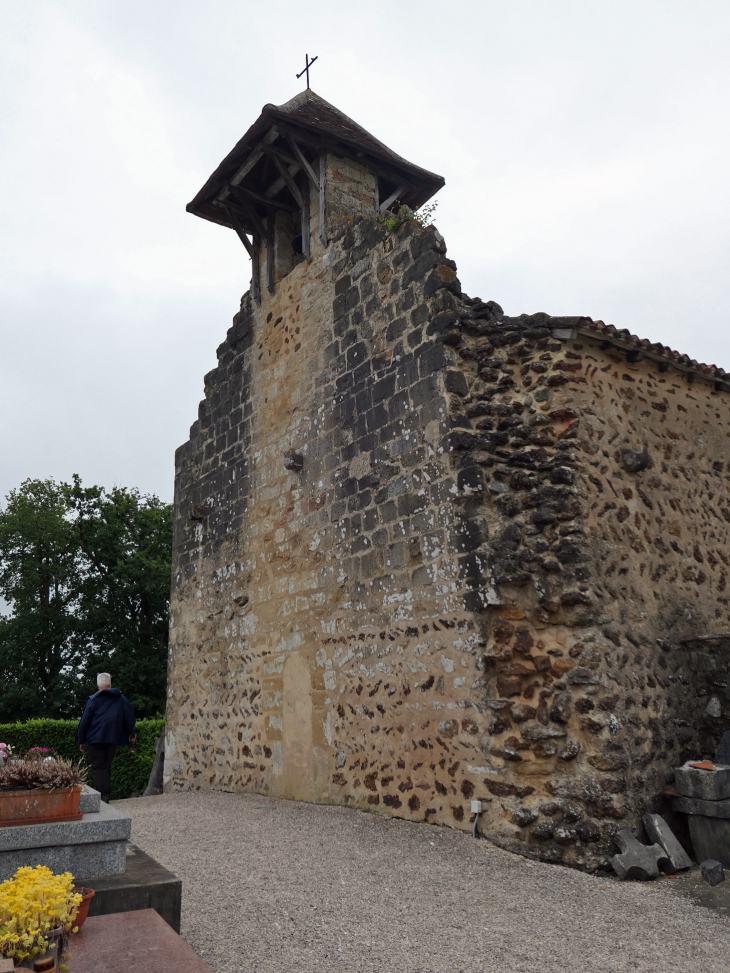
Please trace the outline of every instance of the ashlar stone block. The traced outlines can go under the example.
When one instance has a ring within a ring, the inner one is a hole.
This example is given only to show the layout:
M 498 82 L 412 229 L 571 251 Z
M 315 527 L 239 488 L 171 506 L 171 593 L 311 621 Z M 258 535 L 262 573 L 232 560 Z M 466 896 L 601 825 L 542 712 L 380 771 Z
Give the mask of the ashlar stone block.
M 703 877 L 711 887 L 715 887 L 725 881 L 724 871 L 721 863 L 715 860 L 709 859 L 702 862 L 700 868 Z
M 686 797 L 695 798 L 706 801 L 718 801 L 730 798 L 730 766 L 714 764 L 709 761 L 688 761 L 682 767 L 675 769 L 675 786 L 678 792 Z
M 663 865 L 663 870 L 669 874 L 688 869 L 692 867 L 692 861 L 663 818 L 657 814 L 646 814 L 642 820 L 649 839 L 663 848 L 667 856 L 667 863 Z
M 10 878 L 19 867 L 45 865 L 56 873 L 70 871 L 76 881 L 88 881 L 98 877 L 124 873 L 125 867 L 126 845 L 131 833 L 131 817 L 108 804 L 101 804 L 98 812 L 86 813 L 80 821 L 12 826 L 0 829 L 0 882 Z

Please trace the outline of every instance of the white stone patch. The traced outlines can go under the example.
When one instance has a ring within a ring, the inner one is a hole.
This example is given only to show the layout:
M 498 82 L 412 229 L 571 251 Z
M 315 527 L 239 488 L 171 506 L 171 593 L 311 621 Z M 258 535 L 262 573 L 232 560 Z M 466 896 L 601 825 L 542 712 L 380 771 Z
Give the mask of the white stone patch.
M 336 688 L 336 674 L 331 670 L 329 670 L 324 673 L 324 684 L 326 689 L 333 692 Z
M 395 611 L 393 617 L 394 621 L 411 621 L 414 617 L 414 607 L 402 605 Z
M 249 612 L 239 623 L 239 632 L 242 637 L 247 637 L 256 633 L 258 629 L 258 617 L 253 612 Z
M 332 730 L 331 712 L 328 712 L 326 718 L 322 723 L 324 733 L 327 743 L 331 746 L 333 741 Z
M 301 646 L 303 641 L 302 635 L 297 632 L 293 632 L 289 638 L 281 638 L 277 646 L 277 652 L 284 652 L 291 651 Z
M 442 654 L 441 657 L 441 662 L 445 673 L 453 673 L 454 669 L 454 661 L 448 657 Z
M 464 686 L 466 682 L 466 677 L 456 677 L 453 681 L 454 688 L 460 688 Z

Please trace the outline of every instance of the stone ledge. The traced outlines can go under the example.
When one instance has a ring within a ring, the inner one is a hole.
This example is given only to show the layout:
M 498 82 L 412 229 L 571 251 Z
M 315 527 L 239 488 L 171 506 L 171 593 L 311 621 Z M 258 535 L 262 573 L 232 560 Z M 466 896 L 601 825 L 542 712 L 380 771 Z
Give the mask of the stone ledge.
M 99 812 L 86 814 L 79 821 L 50 824 L 29 824 L 6 827 L 0 830 L 0 854 L 18 850 L 124 841 L 131 837 L 131 817 L 110 805 L 101 804 Z
M 70 937 L 71 967 L 75 973 L 96 973 L 102 969 L 107 973 L 128 973 L 131 969 L 141 973 L 166 973 L 173 970 L 188 973 L 213 973 L 212 968 L 199 957 L 164 921 L 153 909 L 136 912 L 90 917 L 77 935 Z
M 177 933 L 180 933 L 182 881 L 130 841 L 126 851 L 126 867 L 124 873 L 93 880 L 92 885 L 96 893 L 90 904 L 89 916 L 105 915 L 153 908 Z
M 85 814 L 100 812 L 101 798 L 100 791 L 95 790 L 85 783 L 82 787 L 82 791 L 79 804 L 79 811 Z
M 692 766 L 692 761 L 687 761 L 683 766 L 675 770 L 675 786 L 677 791 L 686 797 L 706 801 L 722 801 L 730 798 L 730 766 L 716 765 L 704 769 Z
M 730 800 L 710 801 L 686 797 L 677 797 L 673 799 L 673 809 L 680 812 L 691 815 L 699 815 L 707 817 L 726 819 L 730 819 Z
M 102 841 L 90 844 L 72 844 L 24 848 L 0 852 L 0 881 L 4 881 L 14 875 L 18 868 L 45 865 L 55 873 L 71 872 L 77 884 L 88 884 L 100 877 L 124 873 L 126 861 L 126 840 L 119 841 Z

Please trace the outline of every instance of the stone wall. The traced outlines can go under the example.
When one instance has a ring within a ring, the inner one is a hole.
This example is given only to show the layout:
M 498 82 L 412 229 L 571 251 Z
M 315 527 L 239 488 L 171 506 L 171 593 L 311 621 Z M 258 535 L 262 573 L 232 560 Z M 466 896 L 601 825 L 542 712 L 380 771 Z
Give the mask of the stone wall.
M 377 221 L 332 213 L 329 246 L 314 245 L 311 262 L 298 264 L 257 307 L 246 294 L 218 357 L 189 440 L 176 455 L 176 501 L 166 768 L 167 788 L 215 787 L 360 806 L 421 820 L 469 828 L 469 799 L 483 799 L 482 831 L 504 847 L 593 869 L 607 860 L 616 828 L 634 825 L 646 806 L 656 807 L 671 770 L 683 757 L 707 752 L 727 722 L 726 643 L 681 645 L 681 638 L 727 630 L 727 478 L 722 460 L 728 396 L 644 362 L 634 363 L 590 332 L 588 319 L 506 318 L 496 304 L 464 297 L 440 234 L 411 222 L 387 235 Z

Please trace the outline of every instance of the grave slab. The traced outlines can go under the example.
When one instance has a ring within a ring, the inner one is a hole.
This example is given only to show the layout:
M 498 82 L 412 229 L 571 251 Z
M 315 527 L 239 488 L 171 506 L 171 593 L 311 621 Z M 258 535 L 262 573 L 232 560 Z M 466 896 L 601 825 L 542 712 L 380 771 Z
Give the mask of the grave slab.
M 97 812 L 85 813 L 80 821 L 10 826 L 0 829 L 0 881 L 10 878 L 20 866 L 46 865 L 56 873 L 70 871 L 77 882 L 83 883 L 102 876 L 119 874 L 124 871 L 126 856 L 126 844 L 131 834 L 131 817 L 109 805 L 101 804 Z
M 660 864 L 668 860 L 666 853 L 660 845 L 656 844 L 649 846 L 641 844 L 628 829 L 623 829 L 617 833 L 614 839 L 619 848 L 621 853 L 613 857 L 612 862 L 614 870 L 620 879 L 629 879 L 650 880 L 658 877 Z
M 128 973 L 131 969 L 136 973 L 214 973 L 211 967 L 190 948 L 153 909 L 143 910 L 88 918 L 81 931 L 71 937 L 70 946 L 71 952 L 70 973 Z
M 709 765 L 704 768 L 691 765 L 697 761 L 689 761 L 675 770 L 675 787 L 680 794 L 687 797 L 707 801 L 718 801 L 730 798 L 730 766 L 724 765 L 712 764 L 708 761 L 702 762 Z
M 123 874 L 94 879 L 91 885 L 96 893 L 90 904 L 89 916 L 103 915 L 142 910 L 153 908 L 178 934 L 180 930 L 182 881 L 139 848 L 134 843 L 128 842 L 126 856 L 126 868 Z
M 663 870 L 669 874 L 688 869 L 692 867 L 692 861 L 664 819 L 659 814 L 648 814 L 643 817 L 642 821 L 650 841 L 661 846 L 664 850 L 668 859 L 667 863 L 663 865 Z

